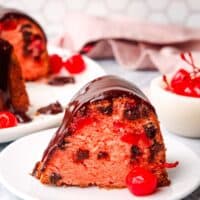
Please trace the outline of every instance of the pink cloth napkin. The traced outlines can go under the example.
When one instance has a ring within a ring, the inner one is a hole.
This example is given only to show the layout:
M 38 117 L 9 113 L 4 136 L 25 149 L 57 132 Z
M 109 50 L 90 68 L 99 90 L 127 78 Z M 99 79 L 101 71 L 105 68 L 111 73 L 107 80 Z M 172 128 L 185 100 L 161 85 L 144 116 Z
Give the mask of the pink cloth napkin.
M 136 21 L 131 18 L 117 16 L 108 18 L 91 16 L 82 14 L 67 14 L 65 18 L 65 33 L 60 39 L 56 41 L 56 44 L 73 52 L 81 52 L 88 44 L 92 44 L 90 50 L 85 54 L 92 58 L 101 58 L 114 57 L 119 63 L 121 65 L 127 68 L 132 69 L 157 68 L 163 73 L 168 73 L 173 71 L 180 67 L 187 67 L 187 64 L 182 61 L 179 56 L 179 52 L 192 51 L 194 59 L 197 64 L 200 64 L 200 29 L 195 29 L 171 25 L 161 25 Z

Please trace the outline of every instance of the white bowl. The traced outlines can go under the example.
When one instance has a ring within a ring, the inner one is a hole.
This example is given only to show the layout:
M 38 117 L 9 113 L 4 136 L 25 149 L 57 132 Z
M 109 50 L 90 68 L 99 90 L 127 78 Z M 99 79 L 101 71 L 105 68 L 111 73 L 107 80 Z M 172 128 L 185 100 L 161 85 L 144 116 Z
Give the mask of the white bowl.
M 155 108 L 158 115 L 158 117 L 161 122 L 161 124 L 171 132 L 180 135 L 188 137 L 200 137 L 200 98 L 189 97 L 176 94 L 171 92 L 164 89 L 165 84 L 162 80 L 162 77 L 159 77 L 152 80 L 150 88 L 150 99 Z

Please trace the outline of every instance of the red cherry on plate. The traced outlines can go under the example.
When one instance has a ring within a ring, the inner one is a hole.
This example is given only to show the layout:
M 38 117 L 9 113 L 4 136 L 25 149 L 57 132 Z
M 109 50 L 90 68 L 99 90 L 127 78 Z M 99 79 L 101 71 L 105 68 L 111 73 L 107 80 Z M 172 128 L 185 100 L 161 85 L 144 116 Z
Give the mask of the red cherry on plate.
M 55 54 L 51 55 L 49 59 L 51 70 L 51 72 L 55 74 L 59 73 L 63 65 L 63 63 L 62 59 L 59 55 Z
M 157 187 L 157 178 L 154 174 L 149 171 L 145 169 L 140 167 L 136 167 L 128 174 L 126 178 L 126 182 L 127 186 L 131 193 L 132 193 L 138 196 L 142 196 L 151 194 L 156 191 Z
M 80 73 L 84 71 L 86 67 L 86 65 L 81 55 L 77 54 L 72 56 L 64 62 L 64 67 L 65 65 L 66 70 L 72 74 L 76 74 Z
M 1 111 L 0 114 L 0 128 L 4 128 L 13 127 L 17 125 L 17 120 L 15 116 L 15 115 L 10 112 L 6 111 Z

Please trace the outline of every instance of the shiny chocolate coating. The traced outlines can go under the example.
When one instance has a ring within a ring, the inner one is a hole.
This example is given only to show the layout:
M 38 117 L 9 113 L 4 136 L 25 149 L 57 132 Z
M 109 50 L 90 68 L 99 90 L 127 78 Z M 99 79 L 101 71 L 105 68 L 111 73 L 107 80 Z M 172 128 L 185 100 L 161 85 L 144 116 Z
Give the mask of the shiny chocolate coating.
M 46 43 L 47 41 L 46 35 L 44 31 L 38 22 L 35 20 L 30 16 L 22 11 L 15 9 L 8 8 L 1 6 L 0 7 L 0 22 L 1 22 L 7 19 L 11 18 L 15 19 L 16 18 L 25 18 L 29 20 L 33 23 L 40 29 L 43 34 L 45 41 Z
M 46 165 L 46 163 L 55 149 L 63 142 L 65 136 L 68 132 L 69 125 L 79 109 L 88 103 L 100 100 L 116 98 L 120 96 L 126 96 L 136 98 L 139 100 L 141 100 L 149 106 L 151 110 L 155 111 L 153 107 L 150 103 L 148 99 L 140 89 L 135 85 L 134 84 L 127 81 L 116 76 L 109 75 L 107 76 L 100 77 L 90 82 L 83 87 L 72 99 L 67 108 L 61 125 L 57 131 L 55 135 L 50 142 L 46 150 L 43 155 L 42 162 L 42 170 L 44 170 Z
M 7 41 L 0 39 L 0 103 L 0 110 L 4 110 L 3 109 L 11 106 L 10 94 L 9 89 L 8 81 L 9 77 L 10 65 L 11 56 L 13 51 L 13 47 Z

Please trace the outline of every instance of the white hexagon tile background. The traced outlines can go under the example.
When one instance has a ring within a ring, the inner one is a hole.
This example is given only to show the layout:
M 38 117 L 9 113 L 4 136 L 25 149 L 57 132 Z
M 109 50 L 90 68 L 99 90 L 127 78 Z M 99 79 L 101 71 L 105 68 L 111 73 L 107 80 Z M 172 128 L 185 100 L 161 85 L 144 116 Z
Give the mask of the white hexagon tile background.
M 188 26 L 196 27 L 200 27 L 200 0 L 0 0 L 0 5 L 7 6 L 22 9 L 38 19 L 41 24 L 45 29 L 50 37 L 57 35 L 63 31 L 64 27 L 64 19 L 65 13 L 74 11 L 77 12 L 84 12 L 90 14 L 104 16 L 110 15 L 119 14 L 130 16 L 136 19 L 147 20 L 151 22 L 162 23 L 171 23 L 182 24 Z

